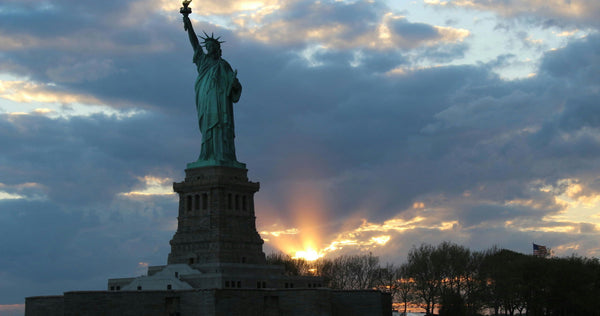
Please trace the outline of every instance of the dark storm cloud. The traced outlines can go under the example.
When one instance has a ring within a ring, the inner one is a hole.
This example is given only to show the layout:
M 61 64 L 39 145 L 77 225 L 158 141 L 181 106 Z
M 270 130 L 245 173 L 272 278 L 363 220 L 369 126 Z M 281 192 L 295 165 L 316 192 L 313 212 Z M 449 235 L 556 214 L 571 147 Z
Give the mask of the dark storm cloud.
M 587 165 L 586 161 L 596 159 L 600 152 L 600 145 L 597 136 L 600 125 L 600 113 L 597 106 L 598 88 L 600 84 L 600 78 L 593 74 L 598 73 L 598 61 L 600 57 L 600 37 L 596 35 L 591 35 L 570 45 L 564 49 L 550 52 L 542 62 L 540 69 L 541 76 L 553 79 L 562 96 L 556 101 L 563 109 L 550 119 L 546 120 L 539 132 L 532 137 L 532 144 L 544 150 L 543 153 L 557 159 L 561 158 L 566 170 L 572 170 L 585 169 Z
M 179 137 L 187 130 L 188 135 L 195 135 L 194 121 L 190 120 L 185 127 L 171 118 L 153 114 L 145 114 L 122 120 L 101 115 L 54 120 L 43 116 L 29 115 L 11 117 L 7 115 L 1 115 L 0 134 L 0 143 L 3 149 L 2 182 L 6 184 L 18 184 L 27 182 L 38 183 L 44 187 L 45 192 L 52 201 L 69 205 L 92 204 L 110 201 L 115 194 L 127 191 L 138 182 L 137 177 L 152 173 L 158 176 L 171 176 L 182 173 L 173 167 L 172 163 L 182 164 L 186 161 L 178 157 L 187 156 L 192 161 L 197 143 L 193 136 L 188 138 Z
M 445 183 L 436 183 L 436 178 L 448 176 L 451 168 L 436 175 L 431 166 L 412 165 L 413 159 L 427 163 L 444 153 L 442 146 L 448 146 L 442 138 L 434 144 L 419 132 L 433 120 L 433 116 L 445 108 L 448 96 L 465 83 L 464 79 L 473 80 L 478 74 L 475 68 L 441 68 L 418 72 L 409 77 L 393 77 L 373 75 L 366 80 L 362 69 L 342 70 L 325 66 L 294 73 L 313 73 L 311 79 L 286 84 L 286 88 L 295 90 L 301 87 L 305 98 L 287 100 L 273 104 L 283 104 L 290 115 L 279 117 L 276 121 L 284 124 L 269 125 L 273 134 L 255 138 L 267 138 L 265 157 L 279 157 L 270 166 L 271 172 L 261 173 L 264 178 L 274 170 L 293 170 L 304 164 L 307 169 L 316 161 L 323 170 L 318 178 L 326 179 L 340 176 L 342 183 L 329 188 L 328 193 L 337 206 L 332 208 L 332 217 L 340 216 L 355 208 L 370 197 L 377 196 L 383 205 L 382 209 L 374 210 L 370 216 L 383 217 L 388 216 L 410 204 L 412 197 Z M 273 186 L 263 190 L 285 189 L 281 186 Z M 268 115 L 269 111 L 261 111 L 259 116 Z M 297 177 L 311 176 L 306 172 Z M 278 140 L 279 135 L 283 135 L 283 142 Z M 328 87 L 325 93 L 319 87 Z M 344 198 L 335 199 L 336 195 Z
M 415 42 L 413 41 L 432 40 L 441 37 L 437 29 L 431 25 L 423 23 L 410 23 L 404 19 L 396 19 L 398 20 L 393 20 L 390 24 L 391 29 L 398 35 L 410 41 Z
M 0 201 L 0 237 L 7 242 L 0 243 L 0 264 L 3 274 L 7 276 L 0 285 L 1 298 L 0 304 L 8 304 L 22 301 L 24 296 L 52 295 L 63 291 L 105 288 L 106 277 L 123 277 L 139 272 L 135 271 L 139 261 L 157 261 L 163 259 L 171 233 L 164 228 L 163 221 L 170 221 L 175 214 L 173 200 L 164 198 L 150 203 L 137 203 L 133 201 L 122 201 L 117 204 L 108 204 L 101 210 L 85 212 L 65 209 L 49 201 L 30 201 L 22 200 Z M 144 204 L 151 205 L 153 214 L 145 213 Z
M 368 71 L 375 72 L 379 72 L 383 73 L 390 70 L 402 65 L 407 65 L 409 62 L 408 58 L 394 52 L 368 52 L 360 57 L 360 66 Z
M 471 207 L 462 206 L 466 208 L 457 208 L 456 213 L 457 216 L 464 228 L 468 229 L 472 226 L 492 224 L 490 226 L 500 225 L 498 226 L 503 226 L 506 221 L 524 218 L 533 218 L 537 220 L 550 212 L 546 209 L 540 210 L 522 206 L 513 206 L 486 204 L 482 203 Z
M 575 80 L 584 87 L 591 86 L 597 86 L 599 80 L 597 75 L 600 71 L 600 36 L 597 34 L 591 34 L 583 39 L 572 42 L 570 45 L 562 49 L 547 52 L 540 66 L 541 72 L 546 73 L 551 76 L 566 80 Z
M 13 35 L 35 36 L 41 39 L 63 39 L 56 37 L 68 35 L 76 35 L 103 26 L 102 31 L 92 33 L 99 34 L 110 34 L 117 30 L 109 26 L 114 26 L 115 18 L 127 11 L 126 7 L 128 1 L 111 0 L 98 2 L 93 0 L 88 2 L 67 0 L 56 0 L 51 2 L 41 1 L 6 1 L 0 5 L 0 15 L 1 19 L 0 27 L 3 32 Z
M 0 62 L 10 65 L 16 75 L 25 76 L 34 81 L 55 83 L 58 89 L 96 95 L 101 100 L 114 107 L 149 106 L 167 106 L 176 108 L 182 104 L 177 101 L 178 89 L 161 89 L 153 87 L 172 87 L 191 86 L 184 80 L 186 67 L 172 66 L 179 61 L 191 61 L 191 53 L 184 55 L 173 47 L 186 45 L 186 39 L 181 30 L 170 27 L 170 23 L 163 16 L 156 14 L 144 17 L 145 22 L 126 24 L 137 18 L 134 10 L 130 19 L 123 16 L 127 11 L 124 1 L 95 2 L 84 5 L 80 2 L 59 1 L 53 3 L 48 10 L 35 10 L 26 17 L 5 13 L 6 23 L 0 24 L 0 33 L 23 43 L 15 48 L 6 50 L 0 57 Z
M 318 161 L 328 163 L 334 170 L 350 172 L 364 167 L 368 170 L 333 190 L 332 195 L 338 189 L 349 194 L 337 200 L 334 217 L 360 204 L 361 200 L 373 195 L 382 199 L 381 206 L 369 216 L 392 216 L 419 195 L 432 192 L 461 192 L 487 182 L 488 188 L 479 193 L 499 202 L 520 198 L 532 198 L 526 185 L 531 181 L 542 179 L 551 183 L 560 179 L 580 175 L 584 170 L 596 172 L 596 168 L 586 169 L 598 156 L 595 132 L 584 134 L 586 121 L 574 121 L 574 113 L 582 113 L 581 106 L 590 112 L 584 118 L 593 122 L 596 112 L 591 105 L 597 93 L 592 88 L 598 83 L 586 80 L 576 81 L 577 76 L 566 79 L 545 75 L 543 68 L 540 75 L 531 79 L 509 82 L 502 81 L 491 73 L 471 67 L 447 67 L 417 72 L 411 75 L 409 82 L 399 77 L 381 78 L 373 77 L 360 90 L 352 88 L 352 83 L 344 83 L 339 87 L 350 87 L 344 92 L 327 90 L 338 99 L 335 106 L 325 103 L 312 109 L 321 114 L 297 113 L 307 119 L 304 124 L 311 127 L 304 137 L 314 138 L 313 145 L 321 149 Z M 555 135 L 547 128 L 565 120 L 575 123 L 575 141 L 562 140 L 560 133 Z M 584 90 L 591 91 L 582 97 L 589 103 L 569 97 Z M 534 140 L 550 136 L 546 146 Z M 321 74 L 315 77 L 315 85 L 326 85 L 317 80 L 327 77 Z M 335 76 L 344 80 L 354 80 L 347 74 Z M 282 145 L 281 150 L 287 152 L 294 149 Z M 596 38 L 591 37 L 582 42 L 597 42 Z M 577 158 L 574 162 L 564 161 L 565 157 Z M 590 49 L 582 49 L 580 53 L 589 55 Z M 568 67 L 575 71 L 579 62 Z M 412 92 L 422 97 L 411 99 Z M 352 99 L 343 99 L 345 95 L 351 95 Z M 331 134 L 337 129 L 345 132 Z M 333 178 L 337 173 L 329 169 Z M 501 191 L 492 190 L 507 187 Z

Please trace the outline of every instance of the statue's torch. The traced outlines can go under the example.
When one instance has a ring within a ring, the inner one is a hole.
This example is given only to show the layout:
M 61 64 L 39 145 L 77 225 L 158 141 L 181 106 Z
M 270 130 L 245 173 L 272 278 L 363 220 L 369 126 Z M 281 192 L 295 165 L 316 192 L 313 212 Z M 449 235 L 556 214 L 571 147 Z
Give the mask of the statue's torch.
M 183 7 L 180 8 L 180 12 L 183 16 L 187 18 L 190 13 L 192 13 L 192 9 L 187 6 L 191 3 L 192 0 L 184 0 L 182 3 Z M 184 29 L 186 32 L 188 28 L 187 23 L 184 23 Z M 184 21 L 186 20 L 185 18 Z
M 180 8 L 180 13 L 184 15 L 185 16 L 186 16 L 193 12 L 192 11 L 188 6 L 191 2 L 193 0 L 184 0 L 182 3 L 183 7 Z

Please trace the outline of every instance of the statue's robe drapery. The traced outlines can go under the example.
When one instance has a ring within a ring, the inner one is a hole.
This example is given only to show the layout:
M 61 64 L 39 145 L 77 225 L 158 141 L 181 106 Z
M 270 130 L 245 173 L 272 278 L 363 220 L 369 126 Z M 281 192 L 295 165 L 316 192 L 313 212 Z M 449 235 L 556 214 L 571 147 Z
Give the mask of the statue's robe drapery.
M 236 78 L 236 74 L 225 60 L 221 58 L 214 59 L 204 54 L 201 47 L 195 52 L 193 61 L 197 65 L 198 75 L 195 83 L 196 101 L 199 127 L 202 134 L 202 144 L 200 156 L 196 164 L 241 166 L 242 164 L 237 162 L 234 143 L 234 132 L 233 103 L 238 101 L 241 95 L 241 86 Z

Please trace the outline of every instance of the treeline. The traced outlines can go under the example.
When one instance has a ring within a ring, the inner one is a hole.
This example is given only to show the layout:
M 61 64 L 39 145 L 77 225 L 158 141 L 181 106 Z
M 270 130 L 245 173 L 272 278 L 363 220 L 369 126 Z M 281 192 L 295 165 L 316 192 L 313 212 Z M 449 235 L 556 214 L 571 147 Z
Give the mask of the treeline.
M 540 258 L 494 247 L 485 251 L 472 251 L 460 245 L 445 242 L 435 246 L 424 244 L 409 250 L 406 262 L 400 265 L 389 263 L 381 266 L 378 257 L 371 255 L 345 255 L 331 259 L 321 259 L 311 262 L 295 259 L 279 254 L 268 255 L 268 261 L 273 264 L 283 264 L 290 275 L 320 275 L 329 287 L 337 289 L 377 289 L 390 293 L 394 301 L 401 304 L 405 313 L 408 305 L 418 305 L 425 309 L 427 314 L 432 314 L 436 307 L 440 315 L 480 315 L 488 311 L 495 315 L 550 315 L 554 316 L 571 315 L 600 315 L 600 262 L 596 259 L 574 256 L 563 258 Z

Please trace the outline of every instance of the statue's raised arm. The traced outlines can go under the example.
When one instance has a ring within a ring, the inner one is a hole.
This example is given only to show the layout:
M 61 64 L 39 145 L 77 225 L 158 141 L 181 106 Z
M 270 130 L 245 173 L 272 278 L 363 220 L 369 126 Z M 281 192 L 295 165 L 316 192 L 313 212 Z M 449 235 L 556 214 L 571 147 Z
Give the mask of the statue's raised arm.
M 197 36 L 194 30 L 190 18 L 189 20 L 189 15 L 192 11 L 188 6 L 191 0 L 186 0 L 182 2 L 183 6 L 180 10 L 180 12 L 183 16 L 184 29 L 188 32 L 189 39 L 192 46 L 195 52 L 203 53 L 202 48 L 200 44 Z

